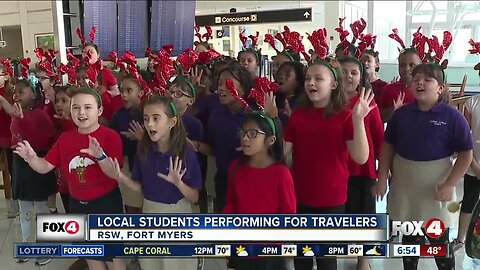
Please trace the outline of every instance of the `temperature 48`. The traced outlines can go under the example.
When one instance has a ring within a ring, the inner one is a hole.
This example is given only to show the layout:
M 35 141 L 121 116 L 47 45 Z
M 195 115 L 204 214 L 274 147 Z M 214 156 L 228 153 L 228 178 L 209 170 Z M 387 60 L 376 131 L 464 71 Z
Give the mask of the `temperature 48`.
M 446 244 L 432 244 L 430 245 L 422 245 L 420 249 L 420 256 L 431 257 L 445 257 L 447 254 L 447 248 Z

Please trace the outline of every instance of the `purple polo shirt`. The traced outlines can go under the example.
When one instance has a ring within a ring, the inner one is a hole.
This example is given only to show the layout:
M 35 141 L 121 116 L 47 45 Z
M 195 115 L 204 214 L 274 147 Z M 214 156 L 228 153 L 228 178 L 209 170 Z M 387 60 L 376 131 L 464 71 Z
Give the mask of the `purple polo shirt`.
M 200 120 L 204 127 L 206 127 L 208 123 L 208 120 L 212 112 L 216 110 L 218 108 L 222 106 L 222 105 L 219 100 L 219 98 L 217 94 L 210 94 L 196 100 L 197 101 L 193 104 L 192 108 L 195 112 L 195 116 Z
M 441 101 L 430 110 L 425 112 L 420 110 L 416 101 L 403 106 L 395 111 L 391 119 L 388 123 L 385 133 L 385 141 L 393 145 L 396 152 L 401 156 L 406 159 L 414 161 L 429 161 L 441 159 L 450 156 L 455 152 L 471 150 L 473 146 L 472 138 L 468 124 L 463 115 L 456 109 Z
M 240 147 L 240 140 L 237 134 L 238 130 L 242 125 L 245 118 L 245 111 L 241 110 L 238 114 L 234 114 L 229 110 L 227 106 L 219 106 L 210 116 L 208 123 L 206 142 L 212 147 L 215 156 L 217 169 L 218 171 L 227 174 L 229 166 L 231 162 L 240 157 L 241 152 L 236 150 L 236 148 Z
M 141 183 L 143 193 L 145 198 L 151 201 L 167 204 L 173 204 L 185 197 L 176 186 L 157 176 L 158 171 L 159 172 L 168 176 L 169 160 L 172 155 L 171 151 L 164 153 L 160 152 L 156 143 L 152 143 L 151 149 L 147 156 L 146 161 L 141 161 L 139 156 L 136 157 L 132 173 L 132 179 Z M 188 145 L 185 149 L 183 165 L 186 169 L 186 173 L 183 178 L 184 183 L 193 188 L 200 190 L 202 187 L 202 178 L 200 169 L 195 152 Z
M 199 119 L 193 116 L 192 116 L 188 111 L 183 114 L 181 118 L 188 138 L 192 140 L 199 141 L 204 141 L 204 133 L 203 126 Z
M 137 148 L 137 141 L 131 140 L 120 133 L 129 130 L 131 121 L 136 121 L 141 124 L 143 124 L 143 116 L 141 111 L 133 107 L 129 109 L 123 107 L 115 113 L 110 124 L 112 129 L 116 130 L 119 134 L 122 140 L 123 150 L 124 154 L 128 157 L 129 169 L 132 170 Z

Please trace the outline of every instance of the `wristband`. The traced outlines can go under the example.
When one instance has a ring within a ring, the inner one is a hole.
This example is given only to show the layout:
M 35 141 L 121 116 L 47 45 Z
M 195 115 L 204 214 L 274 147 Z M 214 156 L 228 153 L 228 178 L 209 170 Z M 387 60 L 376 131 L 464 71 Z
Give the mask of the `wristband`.
M 106 156 L 105 152 L 102 152 L 102 155 L 100 157 L 96 158 L 97 161 L 101 161 L 106 159 L 107 158 L 107 154 Z

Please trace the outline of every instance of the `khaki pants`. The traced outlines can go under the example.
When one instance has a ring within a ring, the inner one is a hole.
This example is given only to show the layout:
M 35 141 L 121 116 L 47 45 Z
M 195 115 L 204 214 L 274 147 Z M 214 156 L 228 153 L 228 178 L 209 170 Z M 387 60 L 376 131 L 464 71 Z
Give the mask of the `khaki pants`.
M 140 264 L 143 270 L 197 270 L 197 259 L 177 258 L 149 258 L 145 257 L 140 259 Z M 144 199 L 143 206 L 143 213 L 161 214 L 178 213 L 192 213 L 192 205 L 188 200 L 184 198 L 175 204 L 164 204 L 151 201 Z
M 143 193 L 134 191 L 128 187 L 123 183 L 119 183 L 119 187 L 122 195 L 123 203 L 124 205 L 132 207 L 142 208 L 143 200 Z M 126 176 L 131 177 L 131 172 L 130 174 L 129 166 L 128 157 L 124 155 L 124 165 L 122 169 L 122 174 L 123 172 Z

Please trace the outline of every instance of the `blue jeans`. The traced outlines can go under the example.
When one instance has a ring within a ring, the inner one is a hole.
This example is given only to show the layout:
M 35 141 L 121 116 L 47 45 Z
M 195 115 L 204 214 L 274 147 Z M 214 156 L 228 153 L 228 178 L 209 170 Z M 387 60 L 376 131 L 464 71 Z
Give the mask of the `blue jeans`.
M 22 242 L 31 242 L 32 226 L 32 222 L 34 222 L 36 214 L 46 213 L 50 213 L 48 205 L 48 201 L 25 201 L 19 200 L 20 218 L 20 223 L 22 234 Z

